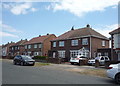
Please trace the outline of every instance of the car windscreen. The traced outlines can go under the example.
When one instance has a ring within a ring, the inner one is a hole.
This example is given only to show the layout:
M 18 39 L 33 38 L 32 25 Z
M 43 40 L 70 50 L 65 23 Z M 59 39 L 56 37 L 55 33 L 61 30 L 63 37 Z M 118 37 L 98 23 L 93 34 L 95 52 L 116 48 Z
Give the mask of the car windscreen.
M 25 60 L 30 60 L 33 59 L 29 56 L 23 56 L 21 57 Z

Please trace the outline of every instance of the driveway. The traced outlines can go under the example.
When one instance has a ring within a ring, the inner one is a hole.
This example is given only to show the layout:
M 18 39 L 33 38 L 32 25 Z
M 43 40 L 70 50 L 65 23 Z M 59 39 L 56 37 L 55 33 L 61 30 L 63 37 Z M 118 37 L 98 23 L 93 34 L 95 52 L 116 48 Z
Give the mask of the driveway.
M 68 65 L 64 65 L 54 64 L 47 66 L 39 66 L 41 67 L 35 66 L 20 66 L 16 65 L 18 66 L 12 64 L 12 61 L 7 60 L 3 60 L 2 63 L 3 64 L 2 67 L 2 76 L 3 74 L 2 79 L 3 79 L 2 82 L 4 84 L 112 84 L 116 85 L 115 84 L 111 79 L 99 77 L 87 75 L 79 74 L 77 73 L 64 70 L 64 69 L 68 68 L 68 69 L 72 67 L 76 67 L 74 66 Z M 62 67 L 63 66 L 65 67 Z

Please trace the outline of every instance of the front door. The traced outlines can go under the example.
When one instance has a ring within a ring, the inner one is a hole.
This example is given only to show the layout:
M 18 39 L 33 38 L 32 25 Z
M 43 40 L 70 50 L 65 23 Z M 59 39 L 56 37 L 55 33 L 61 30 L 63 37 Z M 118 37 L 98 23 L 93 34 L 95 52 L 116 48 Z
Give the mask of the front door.
M 57 53 L 53 52 L 53 58 L 55 58 L 56 54 Z

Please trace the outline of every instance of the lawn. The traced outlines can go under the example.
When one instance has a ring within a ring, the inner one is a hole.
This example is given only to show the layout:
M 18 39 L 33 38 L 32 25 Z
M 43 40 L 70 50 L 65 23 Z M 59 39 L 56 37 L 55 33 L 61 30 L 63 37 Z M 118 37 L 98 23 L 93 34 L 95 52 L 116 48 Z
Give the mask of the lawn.
M 51 64 L 49 63 L 45 63 L 37 62 L 36 61 L 35 66 L 47 66 Z

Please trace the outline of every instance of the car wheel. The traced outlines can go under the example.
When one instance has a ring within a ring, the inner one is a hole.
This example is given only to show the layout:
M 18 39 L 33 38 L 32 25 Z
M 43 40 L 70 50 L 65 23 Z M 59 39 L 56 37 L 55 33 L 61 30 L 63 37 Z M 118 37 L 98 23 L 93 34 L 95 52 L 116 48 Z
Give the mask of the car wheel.
M 21 62 L 20 65 L 23 66 L 24 66 L 24 62 Z
M 75 65 L 73 64 L 75 63 L 71 62 L 72 65 Z
M 120 73 L 116 75 L 115 78 L 116 83 L 120 84 Z
M 78 65 L 80 66 L 81 65 L 80 60 L 79 61 Z
M 16 65 L 16 63 L 17 62 L 13 61 L 13 64 Z

